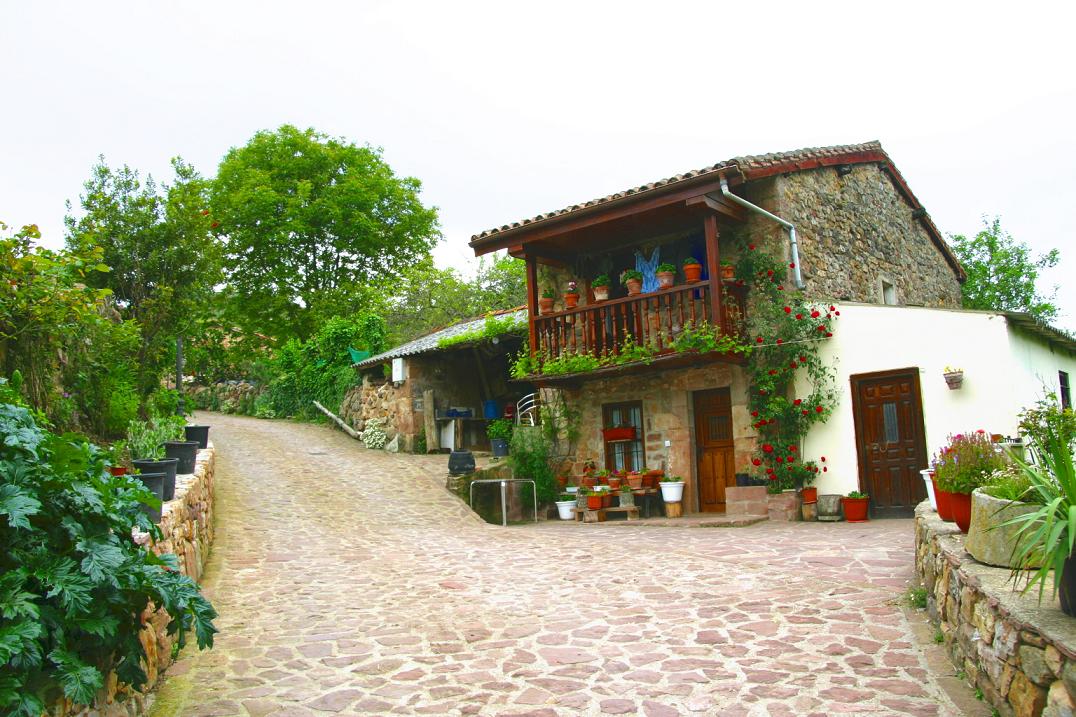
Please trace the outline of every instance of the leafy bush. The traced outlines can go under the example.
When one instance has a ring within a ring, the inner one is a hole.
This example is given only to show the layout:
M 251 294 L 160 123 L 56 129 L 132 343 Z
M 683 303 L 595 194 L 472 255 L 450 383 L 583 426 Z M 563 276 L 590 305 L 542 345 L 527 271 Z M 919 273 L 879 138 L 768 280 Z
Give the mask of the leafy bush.
M 510 441 L 513 433 L 514 425 L 512 421 L 507 419 L 494 419 L 488 424 L 486 430 L 488 438 L 492 440 L 496 439 Z
M 555 479 L 553 467 L 552 443 L 539 427 L 526 427 L 522 426 L 514 431 L 510 446 L 509 464 L 514 476 L 534 480 L 537 491 L 537 498 L 540 503 L 554 502 L 558 493 L 558 486 Z M 525 486 L 528 492 L 530 486 Z
M 110 671 L 115 670 L 120 681 L 139 689 L 147 679 L 140 662 L 146 658 L 139 636 L 141 614 L 151 602 L 167 611 L 171 618 L 167 629 L 183 646 L 187 630 L 193 627 L 199 648 L 212 647 L 216 614 L 193 580 L 179 573 L 175 555 L 158 556 L 134 541 L 134 528 L 160 540 L 160 530 L 142 513 L 141 504 L 159 503 L 135 478 L 109 476 L 104 452 L 73 435 L 56 436 L 40 428 L 26 407 L 0 403 L 0 544 L 5 548 L 0 553 L 0 712 L 23 717 L 38 717 L 62 695 L 78 704 L 91 704 Z
M 1031 482 L 1025 473 L 1016 466 L 1008 466 L 1004 469 L 995 471 L 985 478 L 982 491 L 988 495 L 1002 500 L 1027 502 L 1034 499 Z
M 940 490 L 955 493 L 969 494 L 987 483 L 994 472 L 1005 469 L 1008 461 L 1005 455 L 997 450 L 990 437 L 982 429 L 971 433 L 950 436 L 949 443 L 934 459 L 935 479 Z
M 167 441 L 185 440 L 184 427 L 186 422 L 183 417 L 174 415 L 165 415 L 153 414 L 148 422 L 135 419 L 131 420 L 128 425 L 127 436 L 128 449 L 134 459 L 158 460 L 164 457 L 165 451 L 163 444 Z
M 1040 460 L 1058 443 L 1066 443 L 1071 453 L 1076 447 L 1076 415 L 1071 408 L 1062 408 L 1055 394 L 1048 394 L 1045 398 L 1038 401 L 1034 407 L 1024 410 L 1020 415 L 1020 432 L 1028 438 L 1030 444 Z

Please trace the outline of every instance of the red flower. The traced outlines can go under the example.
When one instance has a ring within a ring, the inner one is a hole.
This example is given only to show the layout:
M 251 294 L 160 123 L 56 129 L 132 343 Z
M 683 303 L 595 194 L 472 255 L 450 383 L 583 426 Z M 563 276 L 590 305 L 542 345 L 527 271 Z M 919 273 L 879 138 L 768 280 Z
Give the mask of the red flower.
M 779 345 L 783 344 L 783 339 L 778 338 L 777 340 L 776 338 L 776 344 Z
M 215 229 L 216 228 L 220 225 L 218 221 L 212 221 L 210 227 Z
M 789 465 L 786 469 L 788 472 L 792 471 L 792 467 L 790 466 Z
M 985 434 L 985 430 L 983 429 L 978 429 L 977 428 L 976 433 L 980 435 L 984 435 Z
M 760 389 L 759 391 L 759 395 L 766 395 L 766 391 L 764 389 Z
M 803 314 L 801 313 L 797 313 L 794 317 L 798 320 L 802 320 L 803 318 Z
M 786 462 L 789 463 L 793 463 L 794 461 L 794 456 L 789 456 L 786 458 Z
M 756 249 L 756 246 L 753 244 L 749 244 L 749 250 L 753 250 L 752 251 Z
M 763 338 L 760 336 L 759 335 L 756 339 L 756 343 L 760 344 L 763 343 Z
M 774 273 L 772 270 L 767 270 L 766 274 L 768 277 L 772 277 Z
M 790 314 L 792 311 L 791 307 L 787 306 L 784 306 L 783 309 L 786 314 Z
M 823 467 L 823 472 L 828 472 L 828 467 Z
M 768 474 L 770 474 L 774 472 L 774 470 L 772 467 L 768 467 L 765 472 Z
M 790 452 L 794 453 L 797 451 L 797 447 L 794 445 L 790 445 L 788 449 Z
M 782 457 L 779 456 L 775 458 L 776 462 L 779 463 L 783 462 L 783 461 Z
M 818 310 L 814 310 L 810 313 L 812 318 L 817 318 L 820 316 L 820 312 Z
M 752 459 L 752 464 L 756 466 L 760 466 L 761 464 L 761 460 L 757 458 L 753 458 L 755 459 Z
M 773 474 L 770 475 L 770 480 L 774 481 L 778 480 L 777 476 Z
M 799 405 L 802 403 L 802 399 L 796 399 L 793 401 L 793 405 Z
M 823 325 L 819 325 L 817 328 L 817 330 L 821 332 L 825 332 L 826 331 L 826 327 Z
M 752 411 L 751 415 L 753 416 L 751 417 L 758 417 L 759 413 L 758 411 Z
M 796 369 L 798 365 L 795 361 L 794 361 L 790 363 L 790 368 L 792 369 Z
M 784 289 L 783 285 L 779 285 L 776 287 L 778 291 L 779 290 L 783 291 Z
M 834 312 L 835 316 L 840 316 L 840 312 L 839 310 Z
M 816 414 L 817 413 L 822 413 L 824 409 L 821 405 L 819 405 L 815 407 Z
M 807 409 L 803 409 L 802 411 L 802 415 L 806 416 L 809 415 L 809 411 Z
M 771 418 L 768 422 L 770 424 L 774 424 L 776 423 L 776 419 L 775 418 Z
M 768 373 L 772 376 L 772 375 L 776 375 L 777 371 L 774 369 L 770 369 Z
M 767 443 L 768 444 L 763 444 L 762 447 L 763 452 L 768 453 L 772 453 L 774 449 L 772 445 Z
M 830 332 L 826 332 L 825 335 L 826 338 L 829 338 L 833 336 L 834 335 Z
M 804 356 L 799 356 L 799 361 L 802 363 L 806 363 L 806 357 Z
M 795 263 L 790 263 L 789 266 L 790 269 L 795 269 L 796 266 Z
M 835 311 L 835 307 L 831 305 L 828 310 L 832 312 Z
M 208 209 L 205 209 L 201 210 L 201 215 L 204 216 L 208 216 L 210 212 L 209 211 Z
M 826 462 L 826 458 L 827 457 L 823 456 L 820 458 L 821 462 Z

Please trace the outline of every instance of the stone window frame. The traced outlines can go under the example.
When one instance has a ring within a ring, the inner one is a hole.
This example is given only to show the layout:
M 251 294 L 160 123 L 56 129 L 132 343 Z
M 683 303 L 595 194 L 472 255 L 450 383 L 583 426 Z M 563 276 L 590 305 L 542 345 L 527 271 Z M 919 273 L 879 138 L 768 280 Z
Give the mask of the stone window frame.
M 879 304 L 892 306 L 896 306 L 900 305 L 900 299 L 898 285 L 896 281 L 891 275 L 884 273 L 878 274 L 877 293 L 877 300 Z M 891 290 L 893 301 L 887 301 L 887 286 Z

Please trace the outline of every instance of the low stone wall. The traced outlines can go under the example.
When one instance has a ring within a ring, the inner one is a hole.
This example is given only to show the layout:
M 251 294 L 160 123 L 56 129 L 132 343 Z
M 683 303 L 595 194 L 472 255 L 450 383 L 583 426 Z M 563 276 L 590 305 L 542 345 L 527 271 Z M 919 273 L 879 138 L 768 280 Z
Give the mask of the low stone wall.
M 1073 714 L 1076 701 L 1076 619 L 1063 614 L 1048 587 L 1040 605 L 1036 590 L 1024 595 L 1014 591 L 1007 569 L 991 567 L 976 562 L 964 549 L 964 538 L 955 524 L 941 521 L 926 501 L 916 508 L 916 572 L 928 594 L 927 607 L 931 620 L 942 636 L 951 659 L 966 678 L 1001 715 L 1060 717 Z
M 160 524 L 162 539 L 149 546 L 156 554 L 173 553 L 178 556 L 181 572 L 195 580 L 200 579 L 213 539 L 213 520 L 215 453 L 211 443 L 208 449 L 199 451 L 194 474 L 177 475 L 175 499 L 164 503 Z M 141 616 L 144 626 L 140 633 L 140 639 L 147 655 L 145 669 L 148 680 L 143 692 L 133 692 L 117 683 L 114 673 L 110 674 L 94 708 L 75 709 L 67 703 L 56 705 L 50 712 L 50 717 L 137 717 L 145 714 L 148 706 L 147 694 L 157 683 L 161 674 L 172 664 L 173 637 L 167 634 L 168 615 L 163 609 L 155 610 L 148 608 Z

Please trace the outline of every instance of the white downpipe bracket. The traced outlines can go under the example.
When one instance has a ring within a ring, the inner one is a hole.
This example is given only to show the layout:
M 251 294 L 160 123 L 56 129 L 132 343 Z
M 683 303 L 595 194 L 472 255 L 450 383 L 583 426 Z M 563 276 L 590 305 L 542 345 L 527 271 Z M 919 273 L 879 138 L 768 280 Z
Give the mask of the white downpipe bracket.
M 790 244 L 791 262 L 793 266 L 793 275 L 796 288 L 801 289 L 806 288 L 802 277 L 798 249 L 798 244 L 795 227 L 792 223 L 732 193 L 729 188 L 725 177 L 721 177 L 720 182 L 722 195 L 734 203 L 768 218 L 778 223 L 788 230 Z

